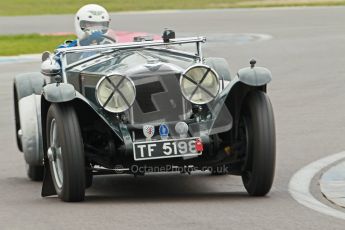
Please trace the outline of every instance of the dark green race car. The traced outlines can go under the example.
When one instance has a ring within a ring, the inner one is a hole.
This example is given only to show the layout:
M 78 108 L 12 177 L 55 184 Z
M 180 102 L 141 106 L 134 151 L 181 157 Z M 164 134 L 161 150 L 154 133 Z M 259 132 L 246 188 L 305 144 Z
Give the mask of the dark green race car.
M 43 53 L 41 73 L 30 73 L 17 76 L 14 81 L 14 104 L 18 147 L 24 154 L 29 176 L 32 180 L 43 180 L 42 196 L 58 195 L 63 201 L 83 201 L 85 196 L 85 189 L 91 186 L 93 175 L 127 173 L 144 176 L 146 172 L 164 172 L 177 171 L 184 172 L 194 170 L 210 171 L 214 174 L 228 174 L 241 175 L 246 189 L 251 196 L 262 196 L 268 193 L 272 185 L 275 166 L 275 131 L 272 107 L 266 92 L 267 85 L 271 80 L 270 70 L 255 66 L 255 60 L 251 61 L 249 67 L 239 70 L 237 76 L 231 77 L 227 62 L 221 58 L 204 58 L 201 45 L 207 40 L 203 37 L 198 37 L 175 39 L 171 32 L 165 32 L 162 41 L 144 41 L 129 43 L 113 43 L 102 45 L 59 49 L 53 54 Z M 188 53 L 184 47 L 194 45 L 194 51 Z

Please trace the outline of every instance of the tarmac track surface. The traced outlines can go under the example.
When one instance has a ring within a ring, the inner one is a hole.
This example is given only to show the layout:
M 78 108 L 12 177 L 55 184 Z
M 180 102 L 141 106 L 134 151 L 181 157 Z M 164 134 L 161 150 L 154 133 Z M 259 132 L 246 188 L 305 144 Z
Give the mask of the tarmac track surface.
M 30 182 L 26 177 L 23 157 L 16 148 L 15 141 L 12 101 L 12 79 L 15 74 L 38 70 L 39 66 L 38 62 L 4 64 L 0 64 L 0 147 L 0 229 L 192 229 L 344 229 L 344 221 L 314 211 L 299 204 L 289 195 L 288 184 L 292 175 L 305 165 L 319 158 L 345 150 L 345 92 L 344 88 L 345 84 L 345 8 L 306 8 L 219 10 L 160 13 L 112 14 L 113 29 L 124 31 L 143 31 L 158 34 L 166 27 L 176 29 L 177 36 L 192 35 L 205 35 L 212 38 L 205 49 L 205 55 L 224 57 L 229 61 L 233 75 L 240 68 L 249 65 L 250 58 L 255 57 L 259 66 L 265 66 L 272 71 L 274 79 L 268 87 L 268 92 L 274 107 L 277 132 L 277 164 L 275 181 L 271 192 L 267 197 L 259 198 L 248 197 L 239 177 L 231 176 L 214 177 L 206 174 L 184 175 L 152 175 L 136 178 L 127 175 L 115 176 L 106 176 L 95 178 L 94 186 L 88 190 L 86 202 L 74 204 L 60 202 L 56 197 L 40 198 L 41 184 Z M 38 16 L 13 18 L 0 16 L 0 33 L 20 33 L 73 31 L 73 16 Z M 252 41 L 247 39 L 233 40 L 234 36 L 248 33 L 271 35 L 271 39 L 263 41 Z M 313 186 L 313 192 L 318 193 L 317 186 Z M 216 40 L 220 37 L 229 39 Z

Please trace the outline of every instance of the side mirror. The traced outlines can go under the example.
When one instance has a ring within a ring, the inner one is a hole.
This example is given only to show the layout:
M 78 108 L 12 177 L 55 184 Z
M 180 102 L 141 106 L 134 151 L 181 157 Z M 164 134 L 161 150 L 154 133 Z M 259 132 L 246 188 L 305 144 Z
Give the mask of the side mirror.
M 50 52 L 47 51 L 42 54 L 42 56 L 41 73 L 46 76 L 50 77 L 54 77 L 61 74 L 61 67 L 59 63 L 55 60 Z

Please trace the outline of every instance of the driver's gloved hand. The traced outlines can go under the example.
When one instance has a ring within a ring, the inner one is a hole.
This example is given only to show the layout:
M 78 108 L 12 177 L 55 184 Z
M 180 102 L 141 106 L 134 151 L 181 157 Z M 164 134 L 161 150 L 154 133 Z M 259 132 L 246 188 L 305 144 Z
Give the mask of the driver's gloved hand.
M 94 31 L 96 32 L 91 32 L 91 34 L 85 38 L 79 41 L 79 44 L 82 46 L 97 45 L 104 40 L 103 33 L 99 31 Z

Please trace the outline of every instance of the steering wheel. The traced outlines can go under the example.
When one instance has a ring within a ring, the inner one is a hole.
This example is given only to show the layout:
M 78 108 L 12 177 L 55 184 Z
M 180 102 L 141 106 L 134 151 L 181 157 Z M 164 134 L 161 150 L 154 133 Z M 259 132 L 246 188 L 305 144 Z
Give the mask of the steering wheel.
M 107 35 L 103 34 L 100 36 L 104 38 L 104 39 L 98 43 L 99 45 L 102 44 L 107 44 L 116 43 L 116 40 L 113 38 Z
M 80 45 L 83 46 L 96 45 L 100 45 L 116 43 L 116 40 L 113 38 L 107 35 L 101 34 L 103 33 L 96 32 L 85 38 L 79 41 Z

